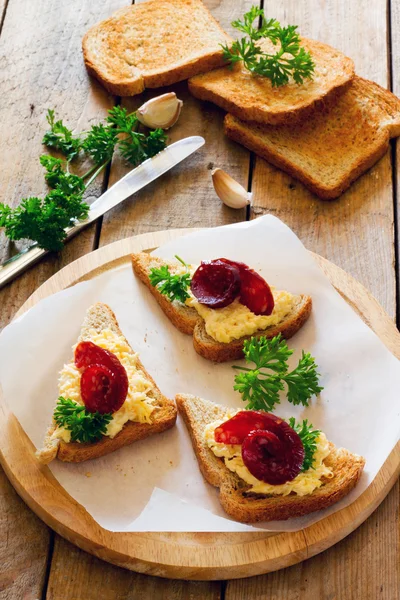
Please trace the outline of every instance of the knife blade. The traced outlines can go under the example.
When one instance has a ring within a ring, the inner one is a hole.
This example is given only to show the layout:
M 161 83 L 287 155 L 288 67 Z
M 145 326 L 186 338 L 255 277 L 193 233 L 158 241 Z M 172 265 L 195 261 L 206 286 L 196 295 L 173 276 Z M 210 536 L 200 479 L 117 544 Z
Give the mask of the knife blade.
M 129 172 L 112 186 L 90 205 L 89 218 L 66 230 L 67 239 L 69 239 L 117 205 L 168 171 L 203 146 L 206 141 L 200 136 L 191 136 L 178 141 L 168 146 L 153 158 L 148 159 Z M 5 261 L 0 267 L 0 289 L 49 252 L 33 245 Z

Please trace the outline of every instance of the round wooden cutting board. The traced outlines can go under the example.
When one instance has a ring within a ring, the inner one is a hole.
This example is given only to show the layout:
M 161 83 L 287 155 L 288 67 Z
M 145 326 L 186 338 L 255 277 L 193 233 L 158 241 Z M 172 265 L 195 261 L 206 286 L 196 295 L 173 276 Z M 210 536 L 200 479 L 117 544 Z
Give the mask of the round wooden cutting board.
M 161 577 L 204 580 L 241 578 L 273 571 L 294 564 L 318 553 L 339 541 L 360 525 L 380 503 L 392 487 L 400 472 L 400 441 L 396 446 L 371 485 L 353 504 L 305 529 L 294 533 L 270 533 L 261 531 L 254 533 L 112 533 L 100 527 L 81 505 L 69 496 L 52 475 L 48 467 L 39 465 L 34 456 L 34 447 L 0 395 L 0 459 L 5 472 L 18 493 L 35 513 L 56 532 L 81 548 L 107 561 L 129 569 Z M 141 235 L 114 243 L 85 256 L 67 266 L 41 286 L 20 309 L 21 314 L 47 296 L 129 261 L 131 252 L 149 250 L 194 230 L 180 229 Z M 393 322 L 367 290 L 344 271 L 315 254 L 315 259 L 334 286 L 396 357 L 400 359 L 400 335 Z

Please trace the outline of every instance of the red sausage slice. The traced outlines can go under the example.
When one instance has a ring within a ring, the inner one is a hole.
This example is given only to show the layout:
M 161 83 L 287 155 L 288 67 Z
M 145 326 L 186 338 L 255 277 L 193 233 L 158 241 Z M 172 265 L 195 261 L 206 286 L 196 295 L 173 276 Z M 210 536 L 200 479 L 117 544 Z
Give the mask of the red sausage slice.
M 303 445 L 299 436 L 284 420 L 279 423 L 275 423 L 268 431 L 259 430 L 251 431 L 242 443 L 242 458 L 245 465 L 253 476 L 259 480 L 272 485 L 279 485 L 293 480 L 301 471 L 305 455 Z
M 218 259 L 215 260 L 202 262 L 194 274 L 191 281 L 191 290 L 193 294 L 200 303 L 213 309 L 222 308 L 232 303 L 239 294 L 241 286 L 239 269 L 234 265 L 229 264 Z
M 81 395 L 88 412 L 99 412 L 103 413 L 114 412 L 120 408 L 125 401 L 128 391 L 129 384 L 127 375 L 125 369 L 119 360 L 113 353 L 106 350 L 89 341 L 85 341 L 78 344 L 75 351 L 75 363 L 78 368 L 83 370 L 81 380 Z M 97 368 L 89 370 L 93 365 Z M 103 398 L 103 404 L 99 401 Z M 93 385 L 90 384 L 91 378 Z
M 269 413 L 258 411 L 247 410 L 245 411 L 241 411 L 215 429 L 214 436 L 216 442 L 227 444 L 242 444 L 247 435 L 254 430 L 264 430 L 268 429 L 271 423 L 277 421 L 282 421 L 279 418 Z
M 257 273 L 245 264 L 240 262 L 231 261 L 227 259 L 219 259 L 219 260 L 239 269 L 241 283 L 240 298 L 240 302 L 246 306 L 250 311 L 257 315 L 263 315 L 268 316 L 272 313 L 274 306 L 274 298 L 268 283 Z
M 103 365 L 94 364 L 87 367 L 84 371 L 81 378 L 81 396 L 87 410 L 93 413 L 97 411 L 102 414 L 115 412 L 122 406 L 124 399 L 121 393 L 118 377 L 109 369 Z

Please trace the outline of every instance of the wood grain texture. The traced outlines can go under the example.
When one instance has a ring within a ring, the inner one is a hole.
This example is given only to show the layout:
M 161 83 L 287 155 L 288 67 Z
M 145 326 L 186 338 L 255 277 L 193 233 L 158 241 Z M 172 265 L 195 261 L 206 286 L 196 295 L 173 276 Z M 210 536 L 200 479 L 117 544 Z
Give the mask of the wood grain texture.
M 132 99 L 123 99 L 122 104 L 129 110 L 134 110 L 148 99 L 169 91 L 175 91 L 178 97 L 184 101 L 183 108 L 179 121 L 168 133 L 171 142 L 192 135 L 202 135 L 206 141 L 205 146 L 170 172 L 109 213 L 104 217 L 100 240 L 100 246 L 134 234 L 174 227 L 185 227 L 212 226 L 244 220 L 246 216 L 245 210 L 229 209 L 220 202 L 213 189 L 211 178 L 211 170 L 215 167 L 222 167 L 247 187 L 249 164 L 249 152 L 227 140 L 223 134 L 223 112 L 212 104 L 201 104 L 188 93 L 186 81 L 173 86 L 157 90 L 152 90 Z M 251 0 L 205 0 L 205 3 L 224 28 L 230 32 L 230 22 L 255 2 Z M 112 163 L 110 184 L 120 178 L 129 168 L 117 159 Z
M 335 543 L 351 532 L 371 514 L 391 488 L 400 470 L 400 443 L 393 451 L 368 489 L 351 505 L 298 532 L 286 533 L 265 532 L 236 534 L 222 533 L 112 533 L 101 528 L 76 501 L 71 498 L 52 476 L 49 469 L 40 465 L 34 455 L 34 448 L 17 421 L 0 397 L 0 460 L 13 485 L 26 502 L 43 520 L 64 537 L 96 556 L 119 566 L 148 574 L 180 579 L 208 579 L 239 578 L 276 570 L 303 560 Z M 51 278 L 21 308 L 20 314 L 44 298 L 79 281 L 92 278 L 102 272 L 130 262 L 130 253 L 154 247 L 185 234 L 185 230 L 171 230 L 140 235 L 109 245 L 83 257 Z M 394 354 L 400 358 L 400 336 L 393 322 L 362 285 L 326 260 L 314 255 L 318 263 L 347 301 L 365 320 Z M 80 566 L 80 559 L 75 566 L 77 571 Z
M 42 194 L 46 189 L 39 157 L 43 150 L 41 139 L 47 126 L 45 116 L 47 109 L 52 107 L 72 128 L 83 129 L 90 123 L 99 119 L 114 102 L 99 86 L 90 83 L 83 64 L 80 49 L 82 35 L 89 26 L 126 3 L 121 0 L 110 0 L 100 3 L 77 0 L 61 3 L 55 0 L 9 0 L 0 38 L 0 88 L 3 96 L 0 105 L 0 136 L 2 150 L 0 176 L 0 200 L 13 206 L 17 205 L 22 197 Z M 17 496 L 2 473 L 0 481 L 1 524 L 0 531 L 0 597 L 8 600 L 35 599 L 40 597 L 47 565 L 49 530 L 29 510 Z M 29 295 L 50 276 L 65 265 L 93 249 L 95 238 L 95 225 L 67 245 L 62 253 L 50 256 L 6 288 L 0 291 L 0 329 L 6 325 Z M 0 235 L 0 261 L 13 250 Z M 97 184 L 93 186 L 88 201 L 100 192 L 103 183 L 100 177 Z M 0 11 L 6 5 L 4 1 L 0 3 Z
M 40 597 L 45 576 L 49 545 L 50 531 L 19 497 L 5 476 L 4 472 L 0 468 L 0 600 L 8 600 L 19 599 L 34 600 Z
M 270 212 L 280 217 L 291 227 L 308 248 L 333 261 L 362 282 L 377 298 L 392 317 L 395 313 L 394 248 L 393 241 L 393 192 L 389 151 L 379 163 L 363 176 L 339 200 L 327 202 L 321 201 L 294 179 L 269 165 L 261 159 L 257 159 L 253 176 L 253 186 L 254 198 L 252 212 L 253 217 L 266 212 Z M 354 59 L 357 74 L 371 79 L 386 87 L 388 83 L 388 56 L 386 26 L 387 13 L 386 0 L 360 0 L 357 4 L 339 0 L 314 0 L 304 3 L 293 0 L 283 3 L 273 0 L 266 2 L 268 14 L 288 23 L 296 23 L 303 34 L 333 45 Z
M 66 541 L 57 536 L 54 550 L 46 600 L 69 600 L 81 598 L 87 600 L 99 600 L 99 593 L 101 589 L 101 600 L 221 600 L 221 586 L 219 582 L 189 582 L 174 580 L 166 580 L 134 573 L 106 563 L 93 556 L 83 552 Z

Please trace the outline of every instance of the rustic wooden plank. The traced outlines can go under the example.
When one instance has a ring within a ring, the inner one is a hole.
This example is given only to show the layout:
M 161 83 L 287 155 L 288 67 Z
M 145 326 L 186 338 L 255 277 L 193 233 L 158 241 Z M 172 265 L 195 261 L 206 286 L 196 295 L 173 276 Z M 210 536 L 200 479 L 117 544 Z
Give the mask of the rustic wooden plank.
M 326 257 L 350 272 L 370 289 L 390 314 L 394 317 L 396 302 L 394 265 L 393 194 L 390 152 L 340 199 L 334 202 L 324 202 L 317 199 L 300 184 L 258 158 L 253 175 L 254 204 L 251 217 L 268 212 L 275 214 L 292 227 L 308 248 Z M 353 598 L 393 600 L 398 595 L 400 587 L 399 568 L 399 533 L 397 523 L 399 504 L 399 493 L 397 484 L 386 500 L 367 522 L 344 541 L 320 555 L 286 570 L 249 580 L 228 583 L 226 600 L 238 600 L 242 598 L 301 600 L 311 597 L 324 599 L 337 598 L 348 600 Z M 301 33 L 330 43 L 354 58 L 358 74 L 372 79 L 384 86 L 388 85 L 386 34 L 386 4 L 383 0 L 363 1 L 356 5 L 346 2 L 316 0 L 306 7 L 303 3 L 271 1 L 267 3 L 268 14 L 284 21 L 299 24 Z
M 45 190 L 43 172 L 38 160 L 42 152 L 41 139 L 46 128 L 45 115 L 47 108 L 53 108 L 73 127 L 85 129 L 88 124 L 101 118 L 114 101 L 99 85 L 90 82 L 83 64 L 80 47 L 82 35 L 89 26 L 124 4 L 124 0 L 110 0 L 100 3 L 78 0 L 62 3 L 55 0 L 39 0 L 33 3 L 28 0 L 9 0 L 0 38 L 0 88 L 3 94 L 0 109 L 0 138 L 2 142 L 2 167 L 0 171 L 0 199 L 14 206 L 25 196 L 42 194 Z M 46 568 L 49 536 L 48 530 L 23 504 L 14 494 L 3 473 L 1 473 L 0 495 L 2 508 L 0 558 L 0 597 L 9 600 L 40 598 Z M 11 285 L 0 291 L 0 328 L 6 325 L 29 295 L 52 274 L 67 263 L 92 250 L 95 240 L 94 225 L 66 246 L 62 254 L 50 256 Z M 0 261 L 8 255 L 10 248 L 2 236 L 0 243 Z M 102 183 L 100 179 L 90 192 L 91 196 L 100 194 Z
M 390 151 L 378 164 L 359 180 L 338 201 L 328 202 L 320 201 L 295 180 L 269 165 L 261 159 L 257 159 L 253 180 L 254 201 L 253 217 L 268 211 L 275 214 L 284 220 L 299 236 L 307 247 L 342 267 L 362 282 L 377 298 L 391 315 L 395 315 L 395 294 L 393 230 L 393 206 L 390 157 Z M 331 0 L 315 0 L 307 5 L 293 1 L 282 3 L 274 0 L 267 3 L 268 14 L 284 21 L 298 24 L 302 33 L 331 44 L 353 58 L 358 73 L 384 86 L 388 85 L 388 54 L 386 46 L 386 0 L 363 0 L 356 4 Z
M 30 510 L 18 496 L 5 476 L 4 472 L 0 468 L 0 600 L 26 599 L 40 598 L 45 575 L 50 535 L 49 529 Z
M 168 580 L 142 575 L 135 574 L 123 569 L 115 567 L 79 550 L 63 539 L 57 537 L 54 549 L 51 572 L 48 585 L 46 600 L 74 600 L 80 598 L 87 600 L 98 600 L 101 593 L 101 600 L 169 600 L 220 600 L 220 582 L 191 582 Z
M 241 600 L 247 598 L 255 598 L 259 600 L 308 600 L 312 598 L 320 600 L 353 600 L 357 599 L 368 600 L 395 600 L 399 593 L 399 576 L 398 545 L 392 543 L 392 531 L 398 529 L 398 487 L 396 486 L 367 522 L 340 543 L 319 555 L 292 567 L 264 576 L 228 582 L 225 600 Z
M 211 104 L 201 103 L 190 96 L 185 82 L 176 85 L 158 90 L 151 90 L 137 98 L 123 100 L 123 105 L 133 111 L 147 99 L 169 91 L 175 91 L 184 104 L 179 122 L 169 133 L 170 140 L 174 141 L 190 135 L 202 135 L 206 141 L 205 146 L 172 171 L 112 211 L 104 217 L 100 240 L 100 246 L 134 234 L 174 227 L 216 226 L 221 224 L 244 220 L 246 216 L 245 210 L 236 210 L 230 209 L 221 204 L 214 191 L 211 179 L 211 170 L 215 167 L 222 167 L 247 187 L 249 164 L 249 152 L 227 140 L 223 134 L 223 112 Z M 226 30 L 231 31 L 230 22 L 254 3 L 253 0 L 208 0 L 204 2 Z M 116 160 L 111 169 L 110 182 L 117 180 L 130 168 Z

